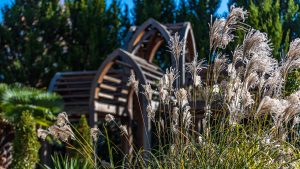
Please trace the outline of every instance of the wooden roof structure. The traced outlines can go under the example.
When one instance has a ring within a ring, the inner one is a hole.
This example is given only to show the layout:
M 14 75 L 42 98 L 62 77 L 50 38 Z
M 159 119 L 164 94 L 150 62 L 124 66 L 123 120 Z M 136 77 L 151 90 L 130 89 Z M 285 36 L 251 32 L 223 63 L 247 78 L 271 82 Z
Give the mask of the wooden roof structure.
M 184 57 L 181 57 L 179 62 L 180 80 L 181 85 L 185 85 L 185 63 L 191 61 L 196 54 L 196 47 L 193 33 L 190 22 L 171 24 L 162 24 L 155 20 L 150 18 L 139 27 L 132 27 L 129 33 L 129 40 L 122 49 L 117 49 L 110 54 L 99 67 L 97 71 L 62 72 L 58 72 L 52 79 L 48 89 L 52 92 L 56 92 L 62 96 L 65 103 L 64 109 L 69 115 L 71 119 L 75 119 L 82 114 L 86 114 L 89 118 L 90 126 L 97 126 L 99 121 L 104 118 L 107 113 L 112 114 L 117 118 L 119 117 L 127 120 L 126 124 L 131 135 L 136 134 L 141 138 L 135 143 L 137 147 L 142 147 L 146 150 L 149 150 L 151 145 L 149 137 L 151 136 L 151 124 L 146 113 L 146 105 L 148 104 L 144 95 L 139 92 L 136 94 L 127 84 L 130 74 L 133 72 L 140 83 L 140 91 L 142 91 L 141 85 L 151 84 L 152 88 L 157 88 L 157 83 L 163 75 L 161 68 L 153 63 L 154 56 L 163 43 L 168 41 L 177 31 L 181 39 L 184 38 Z M 131 129 L 132 121 L 136 121 L 138 128 L 135 134 Z M 170 58 L 172 67 L 177 67 L 175 57 L 171 55 Z M 125 151 L 130 152 L 132 148 L 125 145 Z M 152 105 L 157 105 L 159 102 L 154 100 Z

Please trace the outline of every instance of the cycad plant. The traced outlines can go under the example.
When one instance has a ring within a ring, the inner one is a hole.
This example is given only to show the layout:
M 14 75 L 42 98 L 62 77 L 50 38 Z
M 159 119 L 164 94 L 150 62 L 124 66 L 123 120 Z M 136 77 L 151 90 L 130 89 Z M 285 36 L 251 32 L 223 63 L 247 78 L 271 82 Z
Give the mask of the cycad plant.
M 290 71 L 300 67 L 300 38 L 291 42 L 288 53 L 280 63 L 272 57 L 271 45 L 266 34 L 254 29 L 243 23 L 247 16 L 247 12 L 240 8 L 232 6 L 228 17 L 211 21 L 209 29 L 210 54 L 207 60 L 198 61 L 196 55 L 192 62 L 186 65 L 188 71 L 191 75 L 194 83 L 189 87 L 181 86 L 175 89 L 174 84 L 179 77 L 178 68 L 169 68 L 159 82 L 157 92 L 149 84 L 143 85 L 143 93 L 148 102 L 147 109 L 148 116 L 153 122 L 157 130 L 155 134 L 160 144 L 149 152 L 133 149 L 132 154 L 126 155 L 122 163 L 116 164 L 111 158 L 110 167 L 114 168 L 120 165 L 121 168 L 296 168 L 300 168 L 299 137 L 297 128 L 300 121 L 298 115 L 300 111 L 300 90 L 285 96 L 284 92 L 286 79 Z M 66 117 L 62 114 L 55 125 L 46 130 L 39 130 L 39 135 L 44 138 L 49 134 L 67 142 L 69 138 L 76 139 L 71 131 Z M 179 37 L 176 33 L 169 44 L 170 51 L 178 60 L 185 55 L 181 52 L 184 46 Z M 234 32 L 239 29 L 245 32 L 244 41 L 229 54 L 224 53 L 227 46 L 235 37 Z M 96 169 L 105 163 L 96 162 L 100 160 L 92 150 L 86 156 Z M 128 81 L 132 89 L 138 93 L 139 83 L 133 73 Z M 152 104 L 152 93 L 158 93 L 160 101 L 158 108 Z M 127 127 L 119 124 L 120 132 L 128 139 Z M 91 135 L 96 139 L 102 133 L 93 127 Z M 116 123 L 113 115 L 107 115 L 104 119 L 109 123 Z
M 63 107 L 63 102 L 60 96 L 56 94 L 33 88 L 21 86 L 22 85 L 12 85 L 0 84 L 0 114 L 1 118 L 5 119 L 13 123 L 17 121 L 21 116 L 22 112 L 27 111 L 31 113 L 36 123 L 43 126 L 48 126 L 51 122 L 62 109 Z

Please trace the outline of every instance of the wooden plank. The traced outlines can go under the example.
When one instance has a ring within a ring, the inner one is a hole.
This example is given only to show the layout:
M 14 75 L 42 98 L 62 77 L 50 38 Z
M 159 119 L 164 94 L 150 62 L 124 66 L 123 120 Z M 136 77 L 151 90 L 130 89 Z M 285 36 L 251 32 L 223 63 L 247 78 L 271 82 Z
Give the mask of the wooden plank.
M 152 73 L 156 74 L 160 76 L 163 76 L 165 74 L 160 70 L 151 68 L 151 67 L 141 64 L 142 65 L 140 65 L 143 70 L 146 70 Z
M 136 38 L 132 45 L 132 46 L 136 46 L 137 42 L 138 43 L 145 33 L 145 30 L 143 30 L 140 32 L 139 33 Z M 135 31 L 135 33 L 136 33 L 136 32 Z
M 127 106 L 127 103 L 123 101 L 109 99 L 101 97 L 102 98 L 96 99 L 94 99 L 100 103 L 110 104 L 110 105 L 125 106 L 123 107 Z
M 73 85 L 86 84 L 90 84 L 93 82 L 91 81 L 79 81 L 65 82 L 58 82 L 60 81 L 56 82 L 56 85 Z
M 120 93 L 118 93 L 114 91 L 109 90 L 102 88 L 101 88 L 100 92 L 108 94 L 114 95 L 118 96 L 116 95 L 122 95 L 127 96 L 128 94 L 128 90 L 124 89 L 122 89 Z
M 76 102 L 72 101 L 74 102 L 65 102 L 64 105 L 67 106 L 80 105 L 89 105 L 89 102 L 87 101 L 83 102 L 85 101 L 74 101 Z
M 89 94 L 76 94 L 74 95 L 62 95 L 63 98 L 89 98 Z
M 105 80 L 100 83 L 103 84 L 114 87 L 121 88 L 121 89 L 127 86 L 127 81 L 120 81 L 123 83 L 115 83 Z
M 100 91 L 98 94 L 98 96 L 104 98 L 113 100 L 118 99 L 119 101 L 123 100 L 123 99 L 127 100 L 127 96 L 126 94 L 118 93 L 105 93 Z M 120 98 L 121 100 L 119 100 Z
M 55 92 L 66 91 L 90 91 L 90 87 L 85 87 L 71 88 L 67 87 L 65 88 L 58 88 L 54 89 Z
M 107 90 L 114 91 L 114 92 L 118 90 L 119 89 L 123 90 L 124 88 L 125 90 L 129 88 L 129 87 L 126 83 L 126 86 L 123 82 L 123 84 L 114 84 L 100 83 L 102 84 L 98 84 L 100 88 L 100 90 L 104 89 Z
M 71 80 L 75 80 L 73 81 L 78 80 L 93 80 L 94 78 L 94 76 L 68 76 L 66 77 L 62 77 L 59 79 L 57 80 L 60 81 L 64 81 L 69 80 L 67 81 Z
M 94 74 L 94 75 L 98 72 L 96 71 L 73 71 L 71 72 L 59 72 L 61 75 L 66 76 L 72 76 L 83 75 L 87 75 Z
M 151 78 L 155 80 L 160 80 L 161 78 L 162 77 L 156 76 L 148 72 L 144 72 L 143 70 L 143 72 L 146 76 Z
M 117 64 L 127 67 L 131 69 L 133 67 L 131 65 L 125 62 L 118 60 L 113 61 Z
M 145 63 L 139 62 L 136 63 L 141 67 L 146 67 L 156 70 L 161 71 L 161 68 L 155 65 L 148 62 Z
M 107 94 L 100 92 L 99 94 L 98 92 L 98 96 L 101 98 L 104 98 L 113 100 L 114 98 L 114 96 L 113 95 Z
M 125 106 L 118 106 L 111 104 L 103 103 L 98 101 L 94 101 L 94 110 L 97 112 L 102 112 L 114 114 L 118 114 L 120 112 L 116 112 L 118 111 L 123 112 L 125 108 Z
M 120 79 L 125 76 L 125 77 L 129 77 L 131 74 L 124 71 L 125 70 L 121 70 L 117 72 L 108 72 L 106 75 L 116 78 L 120 78 Z
M 111 76 L 105 75 L 104 78 L 104 80 L 107 80 L 111 82 L 117 83 L 121 83 L 122 80 Z
M 105 84 L 101 83 L 100 85 L 99 83 L 100 90 L 103 89 L 109 90 L 112 91 L 117 91 L 117 87 L 112 86 Z

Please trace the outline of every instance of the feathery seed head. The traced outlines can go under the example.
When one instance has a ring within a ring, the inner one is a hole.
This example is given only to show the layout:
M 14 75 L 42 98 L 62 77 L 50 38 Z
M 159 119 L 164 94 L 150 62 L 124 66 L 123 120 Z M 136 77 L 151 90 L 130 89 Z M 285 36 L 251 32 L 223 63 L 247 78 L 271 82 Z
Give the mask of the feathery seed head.
M 167 101 L 168 93 L 168 91 L 164 89 L 160 89 L 159 92 L 160 100 L 164 103 L 168 102 Z
M 180 104 L 181 104 L 187 101 L 187 91 L 183 88 L 181 88 L 175 92 L 175 95 L 176 99 L 179 103 Z
M 64 126 L 64 125 L 69 123 L 68 116 L 66 113 L 67 112 L 63 112 L 58 114 L 56 124 L 59 126 Z
M 216 85 L 213 85 L 213 91 L 212 92 L 216 94 L 220 92 L 220 89 L 218 84 L 214 84 Z
M 73 140 L 75 140 L 75 135 L 72 130 L 70 126 L 69 125 L 65 125 L 59 129 L 61 129 L 61 132 L 59 133 L 59 137 L 61 140 L 66 142 L 70 138 Z
M 183 123 L 185 128 L 189 128 L 192 123 L 192 116 L 190 112 L 190 106 L 185 106 L 183 112 Z
M 179 37 L 178 32 L 177 32 L 173 35 L 175 36 L 171 36 L 170 41 L 168 43 L 168 47 L 173 56 L 175 56 L 177 64 L 179 63 L 180 56 L 181 56 L 183 51 L 184 45 L 184 41 L 185 39 L 180 40 L 180 35 Z
M 200 84 L 201 84 L 201 78 L 202 77 L 198 76 L 198 73 L 204 68 L 205 68 L 204 64 L 203 66 L 204 60 L 200 61 L 197 60 L 197 56 L 194 56 L 194 58 L 192 62 L 190 63 L 186 63 L 186 69 L 192 76 L 193 82 L 194 80 L 194 85 L 197 86 Z
M 39 128 L 37 131 L 37 136 L 43 140 L 47 139 L 45 138 L 51 133 L 47 130 L 46 130 Z
M 100 132 L 99 128 L 91 128 L 90 131 L 90 133 L 92 137 L 94 142 L 97 142 L 98 139 L 100 134 L 102 133 Z
M 129 136 L 128 131 L 125 125 L 120 125 L 119 128 L 121 131 L 121 135 L 125 135 L 128 136 L 128 134 Z
M 296 59 L 300 57 L 300 38 L 297 38 L 290 43 L 289 50 L 287 54 L 288 58 L 291 58 L 292 60 Z
M 152 107 L 151 104 L 148 104 L 146 110 L 147 114 L 148 112 L 148 117 L 153 121 L 155 121 L 155 112 Z
M 237 29 L 244 29 L 244 27 L 238 23 L 241 21 L 244 21 L 247 16 L 247 11 L 244 11 L 243 8 L 237 8 L 233 6 L 231 6 L 229 15 L 226 19 L 222 18 L 220 19 L 216 19 L 212 24 L 212 20 L 209 26 L 210 28 L 210 50 L 218 48 L 220 48 L 224 49 L 234 38 L 233 32 Z
M 230 17 L 234 17 L 237 19 L 235 20 L 245 21 L 245 18 L 246 20 L 248 14 L 246 10 L 242 10 L 244 9 L 241 7 L 235 7 L 233 4 L 230 8 L 230 12 L 229 16 L 230 14 L 229 19 Z
M 292 128 L 293 128 L 300 123 L 300 117 L 299 116 L 295 116 L 293 120 Z
M 174 69 L 172 67 L 168 69 L 167 68 L 166 73 L 164 79 L 165 79 L 165 83 L 170 91 L 174 90 L 173 89 L 173 85 L 174 81 L 178 78 L 178 72 Z
M 213 72 L 214 82 L 216 83 L 218 82 L 218 78 L 221 72 L 226 69 L 227 61 L 229 60 L 224 56 L 226 55 L 222 55 L 222 58 L 220 53 L 219 55 L 217 55 L 214 61 Z
M 138 92 L 138 88 L 139 82 L 140 81 L 136 80 L 135 75 L 132 71 L 131 74 L 129 78 L 128 83 L 127 85 L 131 86 L 136 93 Z
M 258 30 L 252 29 L 250 29 L 250 30 L 245 37 L 243 43 L 243 53 L 244 57 L 246 57 L 250 60 L 253 55 L 257 55 L 258 58 L 261 58 L 266 57 L 271 55 L 271 48 L 269 44 L 270 42 L 266 33 L 263 33 Z
M 141 85 L 143 86 L 144 90 L 143 94 L 145 95 L 147 100 L 149 101 L 147 102 L 151 102 L 152 98 L 153 91 L 150 84 L 149 83 L 145 85 Z
M 172 112 L 172 119 L 175 124 L 178 124 L 179 116 L 179 112 L 178 114 L 179 108 L 177 107 L 173 107 Z
M 49 133 L 55 138 L 60 140 L 66 142 L 70 139 L 68 138 L 75 139 L 75 135 L 72 130 L 70 126 L 68 125 L 61 126 L 53 125 L 48 128 Z
M 105 117 L 105 121 L 109 123 L 110 123 L 110 122 L 115 120 L 114 116 L 110 114 L 107 114 Z

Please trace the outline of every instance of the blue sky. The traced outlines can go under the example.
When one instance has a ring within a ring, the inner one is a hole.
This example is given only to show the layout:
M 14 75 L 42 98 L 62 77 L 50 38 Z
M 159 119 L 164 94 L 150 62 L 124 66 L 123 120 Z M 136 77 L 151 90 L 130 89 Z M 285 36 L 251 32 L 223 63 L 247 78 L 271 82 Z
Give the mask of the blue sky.
M 222 0 L 221 6 L 220 7 L 217 12 L 217 14 L 223 14 L 223 13 L 228 11 L 228 7 L 227 6 L 228 0 Z M 12 4 L 11 3 L 15 0 L 0 0 L 0 8 L 2 8 L 6 5 Z M 131 10 L 133 7 L 133 0 L 121 0 L 121 4 L 127 4 Z M 107 3 L 109 4 L 113 1 L 111 0 L 107 0 Z M 0 13 L 0 22 L 2 19 L 2 13 Z M 176 0 L 178 4 L 179 1 L 180 0 Z
M 219 14 L 223 14 L 223 13 L 228 11 L 228 7 L 227 6 L 228 0 L 222 0 L 221 6 L 220 7 L 218 11 L 216 12 Z M 124 4 L 127 4 L 131 10 L 133 7 L 133 0 L 120 0 L 123 1 L 120 3 Z M 107 0 L 107 1 L 109 5 L 112 1 L 113 0 Z M 179 0 L 175 0 L 177 3 L 178 5 L 179 1 Z

